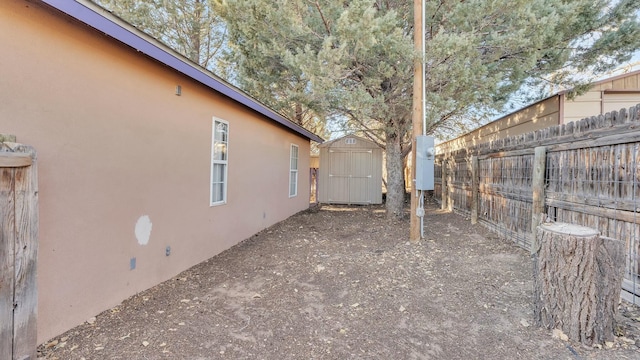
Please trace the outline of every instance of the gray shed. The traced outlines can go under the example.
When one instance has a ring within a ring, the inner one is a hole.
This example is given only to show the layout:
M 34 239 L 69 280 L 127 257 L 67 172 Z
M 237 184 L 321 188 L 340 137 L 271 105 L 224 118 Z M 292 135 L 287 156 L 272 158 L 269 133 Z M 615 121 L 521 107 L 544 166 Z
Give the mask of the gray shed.
M 382 149 L 372 141 L 351 135 L 320 144 L 320 163 L 318 181 L 318 198 L 320 203 L 347 204 L 382 204 Z

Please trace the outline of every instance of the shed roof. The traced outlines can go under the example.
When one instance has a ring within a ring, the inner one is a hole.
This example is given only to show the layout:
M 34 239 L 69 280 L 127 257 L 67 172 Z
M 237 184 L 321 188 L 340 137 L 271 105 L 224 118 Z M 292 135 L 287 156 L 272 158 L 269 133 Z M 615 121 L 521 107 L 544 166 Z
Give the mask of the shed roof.
M 352 138 L 357 139 L 360 143 L 364 143 L 367 145 L 366 148 L 379 148 L 381 147 L 372 141 L 361 137 L 360 137 L 353 135 L 348 135 L 329 141 L 327 141 L 317 146 L 322 148 L 326 147 L 330 147 L 343 140 L 344 139 L 348 138 Z
M 321 143 L 325 141 L 317 135 L 293 122 L 268 107 L 241 90 L 218 77 L 170 48 L 99 6 L 87 0 L 42 0 L 40 1 L 84 24 L 103 33 L 116 40 L 129 46 L 155 60 L 231 99 L 263 115 L 277 124 L 283 126 L 305 138 Z

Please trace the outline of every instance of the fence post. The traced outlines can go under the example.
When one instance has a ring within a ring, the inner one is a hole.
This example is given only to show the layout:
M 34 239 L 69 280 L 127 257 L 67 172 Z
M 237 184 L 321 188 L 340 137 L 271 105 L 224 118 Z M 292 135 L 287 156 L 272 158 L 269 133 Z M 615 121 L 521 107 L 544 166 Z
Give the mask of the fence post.
M 448 164 L 446 154 L 442 157 L 441 164 L 441 210 L 443 210 L 447 209 L 448 204 L 447 203 L 448 194 L 447 173 Z
M 537 240 L 537 228 L 540 223 L 544 211 L 545 199 L 545 182 L 546 160 L 546 146 L 535 147 L 532 176 L 532 188 L 533 192 L 531 233 L 532 233 L 531 244 L 531 254 L 536 254 L 539 246 Z
M 17 360 L 36 359 L 37 335 L 37 276 L 36 272 L 38 241 L 38 199 L 36 153 L 31 147 L 13 143 L 4 143 L 3 146 L 10 151 L 0 151 L 0 226 L 0 283 L 0 344 L 0 358 Z
M 471 198 L 471 223 L 475 225 L 478 221 L 479 191 L 479 175 L 478 170 L 479 164 L 479 160 L 477 156 L 471 156 L 472 175 L 471 173 L 472 178 L 471 185 L 472 189 Z

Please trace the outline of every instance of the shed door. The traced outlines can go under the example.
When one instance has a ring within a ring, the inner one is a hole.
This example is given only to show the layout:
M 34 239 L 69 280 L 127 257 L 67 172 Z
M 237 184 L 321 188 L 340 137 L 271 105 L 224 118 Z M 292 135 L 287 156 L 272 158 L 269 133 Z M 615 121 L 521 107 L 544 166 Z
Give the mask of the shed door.
M 328 196 L 329 202 L 342 203 L 366 204 L 371 202 L 369 188 L 372 177 L 372 150 L 339 151 L 331 150 L 329 153 L 329 173 Z

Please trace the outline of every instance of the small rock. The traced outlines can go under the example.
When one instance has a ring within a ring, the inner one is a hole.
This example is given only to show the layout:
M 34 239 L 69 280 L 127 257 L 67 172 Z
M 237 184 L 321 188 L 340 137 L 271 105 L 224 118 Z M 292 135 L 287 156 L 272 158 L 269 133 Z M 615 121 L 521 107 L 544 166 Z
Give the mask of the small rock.
M 522 319 L 521 318 L 520 323 L 523 327 L 529 327 L 530 325 L 526 319 Z
M 636 341 L 635 340 L 622 336 L 624 337 L 620 337 L 619 339 L 624 342 L 628 344 L 635 345 Z
M 51 348 L 57 345 L 59 342 L 58 340 L 54 340 L 50 342 L 46 345 L 45 344 L 45 348 Z
M 99 351 L 104 349 L 104 346 L 99 346 L 94 349 L 95 351 Z
M 317 265 L 316 270 L 316 272 L 321 272 L 325 270 L 325 267 L 321 265 Z
M 561 331 L 563 330 L 558 329 L 554 329 L 552 335 L 553 338 L 555 339 L 559 339 L 563 341 L 568 341 L 568 336 Z
M 147 341 L 143 341 L 142 344 L 145 348 L 146 347 L 149 345 L 149 342 Z
M 56 348 L 64 348 L 66 346 L 67 342 L 66 341 L 64 342 L 60 342 L 57 346 Z
M 87 322 L 89 324 L 94 324 L 96 322 L 97 318 L 96 317 L 92 317 L 88 319 Z
M 59 340 L 62 342 L 64 342 L 68 341 L 69 337 L 67 336 L 63 337 Z
M 360 304 L 359 303 L 355 303 L 349 306 L 353 307 L 351 308 L 355 308 L 360 306 Z
M 183 326 L 187 325 L 183 322 L 178 323 L 179 326 Z
M 348 331 L 347 330 L 342 328 L 338 331 L 342 334 L 344 334 Z
M 405 312 L 406 310 L 406 308 L 405 307 L 401 305 L 399 309 L 400 312 Z
M 262 298 L 263 297 L 259 294 L 257 293 L 253 295 L 253 298 L 256 299 Z
M 182 303 L 188 303 L 192 300 L 188 299 L 183 299 L 179 301 Z
M 163 347 L 166 346 L 166 343 L 164 342 L 160 344 L 159 347 Z
M 605 344 L 604 344 L 606 349 L 610 349 L 613 348 L 614 344 L 614 342 L 607 342 L 609 341 L 605 342 Z

